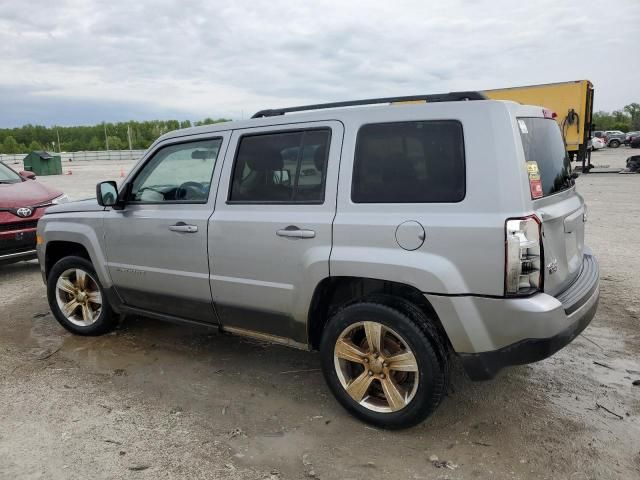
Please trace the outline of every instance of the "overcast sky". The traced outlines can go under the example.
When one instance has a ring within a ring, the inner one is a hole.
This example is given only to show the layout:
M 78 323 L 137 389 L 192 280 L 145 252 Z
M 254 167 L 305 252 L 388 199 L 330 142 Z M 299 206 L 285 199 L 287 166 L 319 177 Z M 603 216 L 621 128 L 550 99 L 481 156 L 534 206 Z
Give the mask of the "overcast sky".
M 595 84 L 596 109 L 613 110 L 640 99 L 640 67 L 637 60 L 640 37 L 640 0 L 543 0 L 349 1 L 291 1 L 271 0 L 231 1 L 107 0 L 0 0 L 0 128 L 27 123 L 73 125 L 134 119 L 228 117 L 239 119 L 263 108 L 359 98 L 482 89 L 589 78 Z

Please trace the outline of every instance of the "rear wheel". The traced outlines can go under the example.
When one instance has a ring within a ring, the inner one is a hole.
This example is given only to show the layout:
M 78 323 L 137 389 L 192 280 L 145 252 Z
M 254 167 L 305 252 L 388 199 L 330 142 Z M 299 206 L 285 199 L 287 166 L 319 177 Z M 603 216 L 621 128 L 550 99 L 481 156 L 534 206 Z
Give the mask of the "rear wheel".
M 103 288 L 91 263 L 83 257 L 70 256 L 59 260 L 50 271 L 47 281 L 48 300 L 52 312 L 62 326 L 73 333 L 81 335 L 99 335 L 107 332 L 116 327 L 117 320 L 105 297 Z
M 411 305 L 392 305 L 371 301 L 363 301 L 343 308 L 331 318 L 324 331 L 321 346 L 322 366 L 326 381 L 339 402 L 351 413 L 365 422 L 384 428 L 395 429 L 410 427 L 424 420 L 439 404 L 446 391 L 448 369 L 446 351 L 441 339 L 422 312 Z

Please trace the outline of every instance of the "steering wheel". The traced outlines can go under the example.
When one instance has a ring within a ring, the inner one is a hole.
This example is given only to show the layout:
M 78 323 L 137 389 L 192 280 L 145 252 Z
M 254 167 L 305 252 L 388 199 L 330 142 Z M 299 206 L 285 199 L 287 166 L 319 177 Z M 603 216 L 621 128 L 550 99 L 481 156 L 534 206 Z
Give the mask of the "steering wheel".
M 180 185 L 176 191 L 176 195 L 177 199 L 183 200 L 196 199 L 201 199 L 205 193 L 203 185 L 197 182 L 193 181 L 187 181 Z
M 147 190 L 157 193 L 161 195 L 163 200 L 165 199 L 165 193 L 159 189 L 152 186 L 147 186 L 140 188 L 136 194 L 135 195 L 137 200 L 140 200 L 140 197 L 143 192 Z

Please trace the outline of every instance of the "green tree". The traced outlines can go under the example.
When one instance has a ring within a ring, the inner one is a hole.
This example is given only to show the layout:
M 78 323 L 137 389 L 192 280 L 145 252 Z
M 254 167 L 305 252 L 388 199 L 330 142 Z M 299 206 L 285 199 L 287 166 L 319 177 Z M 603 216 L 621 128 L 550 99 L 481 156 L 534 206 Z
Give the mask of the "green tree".
M 128 135 L 130 133 L 133 149 L 146 149 L 162 134 L 181 128 L 187 128 L 193 125 L 206 125 L 229 121 L 223 118 L 207 118 L 196 122 L 188 120 L 162 120 L 134 121 L 114 123 L 104 123 L 88 126 L 78 126 L 66 127 L 60 126 L 50 127 L 28 124 L 21 127 L 5 129 L 0 129 L 0 151 L 16 150 L 20 153 L 26 152 L 30 149 L 41 149 L 58 150 L 57 139 L 59 134 L 61 142 L 60 149 L 67 152 L 87 150 L 105 150 L 105 126 L 109 137 L 109 149 L 128 149 L 129 144 Z M 8 137 L 14 138 L 6 144 Z M 17 142 L 17 148 L 13 141 Z
M 619 110 L 611 113 L 602 111 L 597 112 L 593 114 L 592 122 L 595 130 L 614 130 L 629 131 L 631 128 L 631 117 L 624 112 Z
M 194 125 L 197 126 L 208 125 L 218 123 L 213 119 L 208 117 L 203 120 L 194 122 Z
M 109 149 L 112 150 L 120 150 L 125 149 L 125 145 L 123 141 L 118 137 L 114 136 L 109 136 L 108 139 Z
M 91 138 L 86 147 L 85 150 L 95 151 L 93 150 L 104 150 L 105 146 L 104 141 L 100 139 L 96 136 L 95 136 Z
M 640 130 L 640 104 L 634 102 L 634 103 L 629 104 L 624 107 L 624 111 L 631 117 L 631 129 L 635 131 Z
M 4 140 L 1 147 L 3 153 L 10 154 L 23 153 L 19 151 L 19 144 L 13 136 L 9 135 Z

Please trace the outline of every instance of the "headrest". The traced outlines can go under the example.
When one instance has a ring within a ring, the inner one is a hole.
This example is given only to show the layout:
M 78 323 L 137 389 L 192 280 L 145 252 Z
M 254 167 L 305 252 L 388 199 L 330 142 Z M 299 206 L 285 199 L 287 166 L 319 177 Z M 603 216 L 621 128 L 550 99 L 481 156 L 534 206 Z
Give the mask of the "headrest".
M 270 149 L 253 153 L 247 157 L 246 162 L 253 171 L 274 171 L 283 170 L 284 162 L 279 150 L 274 149 Z

